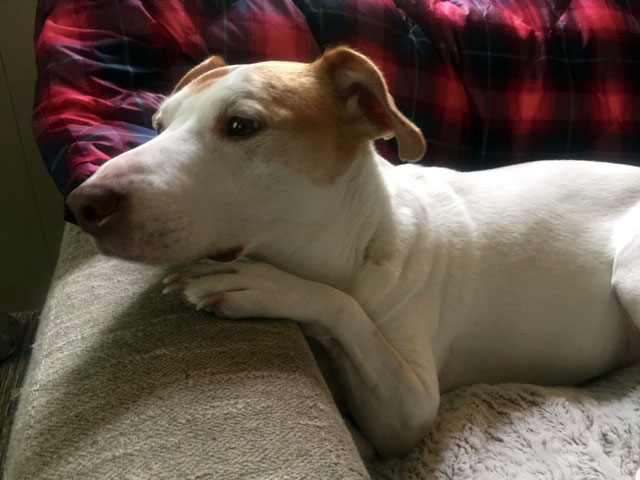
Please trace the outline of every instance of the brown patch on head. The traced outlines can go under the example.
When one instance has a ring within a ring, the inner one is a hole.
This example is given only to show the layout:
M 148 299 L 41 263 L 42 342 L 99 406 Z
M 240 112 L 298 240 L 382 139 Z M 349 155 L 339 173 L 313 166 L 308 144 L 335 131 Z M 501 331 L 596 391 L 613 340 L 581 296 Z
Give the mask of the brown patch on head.
M 291 62 L 265 62 L 252 65 L 238 77 L 239 87 L 217 119 L 214 130 L 223 134 L 226 121 L 235 116 L 252 116 L 252 109 L 256 111 L 257 120 L 265 125 L 264 142 L 271 142 L 270 158 L 306 175 L 316 184 L 330 184 L 347 171 L 364 148 L 368 148 L 371 140 L 396 136 L 402 159 L 414 161 L 421 158 L 427 146 L 418 128 L 398 111 L 380 72 L 370 60 L 355 51 L 341 47 L 327 52 L 318 60 L 310 64 Z M 198 93 L 240 66 L 219 66 L 219 60 L 214 57 L 188 72 L 175 89 L 188 88 L 188 93 Z
M 269 130 L 286 132 L 287 141 L 282 146 L 282 150 L 304 152 L 303 156 L 293 157 L 283 154 L 280 160 L 293 169 L 306 174 L 317 184 L 331 184 L 346 171 L 353 162 L 361 148 L 366 145 L 367 139 L 349 126 L 343 121 L 342 104 L 328 75 L 315 63 L 310 64 L 290 62 L 265 62 L 254 66 L 248 75 L 247 81 L 252 85 L 252 92 L 268 116 Z
M 226 66 L 226 62 L 219 56 L 212 56 L 191 69 L 182 77 L 175 87 L 172 93 L 176 93 L 197 78 L 207 72 Z

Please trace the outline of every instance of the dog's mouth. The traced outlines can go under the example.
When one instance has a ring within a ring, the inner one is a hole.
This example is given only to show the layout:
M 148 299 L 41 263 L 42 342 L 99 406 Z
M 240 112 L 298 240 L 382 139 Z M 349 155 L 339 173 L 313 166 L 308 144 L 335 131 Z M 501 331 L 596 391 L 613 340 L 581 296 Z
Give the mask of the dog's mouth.
M 207 258 L 218 262 L 230 262 L 237 259 L 242 255 L 244 251 L 244 247 L 240 246 L 237 246 L 230 249 L 223 250 L 214 253 L 207 256 Z
M 138 251 L 134 251 L 115 249 L 94 239 L 99 249 L 106 255 L 117 257 L 127 260 L 140 262 L 148 264 L 162 265 L 176 263 L 183 263 L 185 260 L 171 259 L 162 254 L 153 254 L 151 250 Z M 207 259 L 219 262 L 230 262 L 236 260 L 244 253 L 244 249 L 241 245 L 230 249 L 221 250 L 206 256 Z

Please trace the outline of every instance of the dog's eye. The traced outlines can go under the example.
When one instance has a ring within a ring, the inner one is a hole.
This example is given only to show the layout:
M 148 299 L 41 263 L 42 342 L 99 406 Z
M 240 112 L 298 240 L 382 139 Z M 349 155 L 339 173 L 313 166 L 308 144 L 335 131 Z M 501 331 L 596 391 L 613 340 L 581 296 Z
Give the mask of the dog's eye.
M 233 137 L 243 137 L 248 136 L 257 132 L 259 128 L 259 125 L 257 121 L 252 119 L 236 116 L 232 116 L 228 121 L 226 127 L 226 132 L 228 136 Z

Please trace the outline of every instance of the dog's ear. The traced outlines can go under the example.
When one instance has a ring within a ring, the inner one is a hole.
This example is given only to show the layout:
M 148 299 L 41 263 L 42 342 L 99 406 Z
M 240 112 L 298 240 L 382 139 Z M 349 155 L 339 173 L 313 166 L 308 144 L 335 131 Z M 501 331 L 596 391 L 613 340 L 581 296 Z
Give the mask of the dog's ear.
M 198 65 L 189 70 L 180 80 L 175 87 L 172 93 L 174 94 L 183 88 L 197 78 L 210 71 L 227 65 L 225 61 L 219 56 L 212 56 L 207 59 Z
M 405 161 L 414 162 L 420 160 L 426 152 L 426 142 L 419 128 L 403 115 L 397 108 L 380 71 L 366 56 L 346 47 L 337 47 L 326 52 L 318 61 L 319 66 L 327 71 L 337 91 L 343 106 L 344 120 L 361 128 L 365 135 L 373 139 L 382 137 L 386 139 L 396 136 L 400 158 Z

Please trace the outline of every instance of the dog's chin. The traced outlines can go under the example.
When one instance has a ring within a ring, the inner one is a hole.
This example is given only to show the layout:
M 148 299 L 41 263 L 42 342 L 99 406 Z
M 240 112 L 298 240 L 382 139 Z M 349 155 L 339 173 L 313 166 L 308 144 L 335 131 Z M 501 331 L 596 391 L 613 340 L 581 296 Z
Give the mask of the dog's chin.
M 235 260 L 244 254 L 244 247 L 240 246 L 236 246 L 229 248 L 217 249 L 213 249 L 206 252 L 201 252 L 190 254 L 178 248 L 171 249 L 163 248 L 155 248 L 146 244 L 138 247 L 127 246 L 123 246 L 104 241 L 92 236 L 93 242 L 101 253 L 108 256 L 130 261 L 151 265 L 164 266 L 185 264 L 205 259 L 221 262 L 230 262 Z
M 165 266 L 188 263 L 197 259 L 197 256 L 190 257 L 182 254 L 178 256 L 173 253 L 168 249 L 158 249 L 151 246 L 140 246 L 133 247 L 129 245 L 121 245 L 108 242 L 92 236 L 93 241 L 99 251 L 104 255 L 129 261 L 150 265 Z

